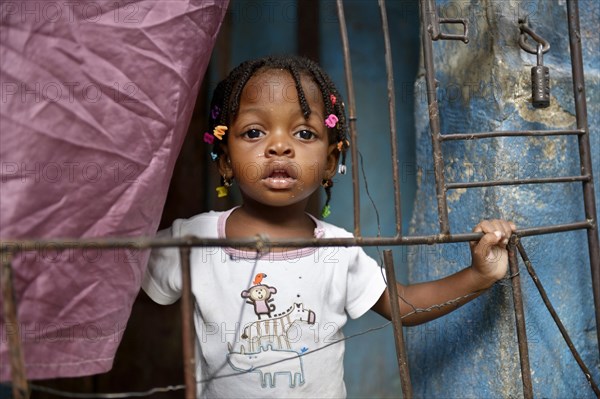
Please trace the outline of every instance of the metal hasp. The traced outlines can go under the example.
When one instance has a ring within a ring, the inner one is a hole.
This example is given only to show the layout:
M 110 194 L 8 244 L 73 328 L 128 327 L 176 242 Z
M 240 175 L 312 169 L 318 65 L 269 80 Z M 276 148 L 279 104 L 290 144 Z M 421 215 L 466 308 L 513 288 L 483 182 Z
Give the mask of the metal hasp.
M 536 54 L 537 58 L 537 65 L 531 68 L 532 96 L 532 104 L 534 108 L 547 108 L 550 104 L 550 91 L 549 68 L 543 65 L 543 54 L 549 51 L 550 47 L 549 43 L 544 39 L 533 31 L 527 24 L 527 19 L 519 19 L 519 27 L 520 31 L 519 42 L 520 47 L 525 51 L 532 54 Z M 527 34 L 536 42 L 536 46 L 532 47 L 527 41 Z
M 443 40 L 459 40 L 465 43 L 469 43 L 468 32 L 468 20 L 463 18 L 439 18 L 437 13 L 436 0 L 427 0 L 426 9 L 427 20 L 428 20 L 427 30 L 431 35 L 431 39 L 435 41 L 442 39 Z M 441 32 L 440 24 L 461 24 L 463 27 L 463 34 L 449 34 Z

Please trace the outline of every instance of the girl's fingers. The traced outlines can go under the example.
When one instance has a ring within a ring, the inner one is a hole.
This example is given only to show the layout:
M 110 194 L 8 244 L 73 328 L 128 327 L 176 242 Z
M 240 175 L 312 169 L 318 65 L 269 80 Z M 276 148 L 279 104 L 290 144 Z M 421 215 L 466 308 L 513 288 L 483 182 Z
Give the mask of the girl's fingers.
M 516 230 L 516 226 L 514 223 L 499 219 L 495 219 L 491 220 L 484 220 L 479 223 L 473 230 L 473 232 L 483 232 L 484 234 L 495 233 L 501 237 L 496 243 L 497 244 L 504 248 L 508 243 L 508 241 L 514 230 Z M 472 249 L 478 242 L 470 242 Z
M 493 248 L 498 245 L 502 238 L 502 233 L 497 230 L 495 231 L 486 233 L 479 241 L 476 245 L 474 249 L 475 255 L 479 257 L 481 261 L 490 260 L 494 258 Z

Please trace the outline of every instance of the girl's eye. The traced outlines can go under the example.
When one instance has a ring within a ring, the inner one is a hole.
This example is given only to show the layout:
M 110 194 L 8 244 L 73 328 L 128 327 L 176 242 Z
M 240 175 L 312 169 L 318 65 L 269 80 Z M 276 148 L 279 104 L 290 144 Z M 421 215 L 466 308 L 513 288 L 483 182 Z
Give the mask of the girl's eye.
M 251 139 L 256 139 L 264 135 L 264 132 L 261 131 L 256 129 L 250 129 L 242 134 L 242 136 Z
M 316 134 L 308 130 L 302 130 L 295 133 L 295 135 L 301 139 L 306 140 L 311 140 L 315 138 L 316 138 Z

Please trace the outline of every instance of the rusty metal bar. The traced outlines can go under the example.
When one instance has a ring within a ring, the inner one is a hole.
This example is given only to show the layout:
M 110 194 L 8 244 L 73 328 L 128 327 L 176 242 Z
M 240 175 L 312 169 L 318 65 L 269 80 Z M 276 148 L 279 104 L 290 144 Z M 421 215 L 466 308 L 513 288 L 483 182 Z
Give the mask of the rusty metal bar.
M 396 110 L 393 72 L 392 55 L 389 33 L 387 14 L 385 0 L 379 0 L 379 5 L 382 23 L 382 27 L 384 39 L 385 55 L 387 82 L 388 106 L 390 129 L 390 143 L 392 162 L 392 167 L 394 194 L 394 199 L 396 222 L 396 235 L 401 237 L 402 233 L 401 195 L 400 188 L 400 181 L 398 165 L 398 156 L 396 130 L 396 118 L 395 114 Z
M 359 179 L 358 156 L 358 146 L 356 126 L 356 119 L 355 96 L 353 82 L 348 37 L 343 4 L 342 0 L 337 0 L 336 4 L 340 28 L 340 33 L 342 44 L 347 91 L 348 115 L 348 126 L 351 145 L 350 144 L 352 174 L 354 212 L 354 237 L 361 237 L 360 218 L 360 202 Z
M 430 20 L 432 15 L 437 16 L 437 12 L 428 0 L 420 0 L 420 6 L 421 32 L 423 52 L 423 59 L 425 71 L 425 78 L 427 90 L 428 108 L 433 157 L 433 163 L 436 186 L 436 196 L 438 208 L 438 221 L 441 234 L 450 234 L 444 172 L 444 165 L 440 142 L 440 127 L 439 110 L 436 91 L 435 71 L 433 59 L 433 50 L 432 39 L 430 35 L 431 30 L 435 24 Z
M 595 194 L 592 169 L 587 112 L 581 43 L 578 4 L 578 0 L 567 0 L 567 8 L 570 49 L 577 128 L 583 130 L 586 134 L 579 136 L 579 149 L 581 173 L 591 176 L 588 181 L 583 182 L 584 209 L 586 219 L 592 221 L 594 226 L 587 231 L 588 245 L 594 302 L 595 306 L 596 328 L 599 351 L 600 349 L 600 248 L 595 200 Z
M 27 399 L 30 395 L 30 391 L 26 377 L 24 358 L 21 342 L 21 336 L 13 287 L 12 262 L 12 252 L 5 250 L 1 250 L 0 255 L 2 265 L 1 280 L 4 320 L 8 337 L 11 373 L 12 385 L 12 396 L 16 399 Z
M 293 239 L 270 241 L 265 237 L 260 237 L 244 239 L 219 239 L 188 236 L 181 238 L 142 238 L 134 240 L 130 238 L 63 240 L 20 240 L 12 241 L 0 240 L 0 249 L 8 249 L 14 252 L 33 251 L 48 247 L 58 250 L 70 248 L 88 248 L 101 249 L 120 248 L 141 249 L 175 247 L 243 247 L 261 249 L 288 247 L 293 248 L 305 247 L 360 246 L 407 245 L 428 245 L 444 243 L 453 243 L 473 241 L 479 240 L 484 234 L 471 232 L 448 235 L 443 235 L 388 237 L 335 238 L 323 239 Z M 519 229 L 514 233 L 521 237 L 533 236 L 593 228 L 593 224 L 590 220 L 568 223 Z
M 445 186 L 447 190 L 463 188 L 492 187 L 493 186 L 520 185 L 550 183 L 560 183 L 585 182 L 590 180 L 592 176 L 586 175 L 581 176 L 550 177 L 543 178 L 527 179 L 492 180 L 488 181 L 470 182 L 449 183 Z
M 191 280 L 190 254 L 191 250 L 189 247 L 180 247 L 180 255 L 182 278 L 182 295 L 181 300 L 182 322 L 183 358 L 184 377 L 185 387 L 185 397 L 188 399 L 195 399 L 197 387 L 196 382 L 195 338 L 194 317 L 193 318 L 194 302 Z
M 529 259 L 523 246 L 520 240 L 517 239 L 516 244 L 519 252 L 528 272 L 532 279 L 545 305 L 558 328 L 570 351 L 578 364 L 591 387 L 598 397 L 600 397 L 600 390 L 592 378 L 591 373 L 581 358 L 570 337 L 549 299 L 543 286 Z
M 438 138 L 442 141 L 463 140 L 472 140 L 488 138 L 505 137 L 534 137 L 557 136 L 580 135 L 585 134 L 585 130 L 580 129 L 572 130 L 535 130 L 513 131 L 478 132 L 474 133 L 465 133 L 443 134 Z
M 510 274 L 513 276 L 511 280 L 512 284 L 513 300 L 515 315 L 519 354 L 523 386 L 523 395 L 525 399 L 533 399 L 533 389 L 532 385 L 527 340 L 525 319 L 521 286 L 517 256 L 516 255 L 516 244 L 517 236 L 513 234 L 509 242 L 508 247 Z
M 398 299 L 399 298 L 397 288 L 392 252 L 391 250 L 384 250 L 383 253 L 389 297 L 391 307 L 392 321 L 394 331 L 395 343 L 400 379 L 402 390 L 402 397 L 405 399 L 412 399 L 412 387 L 411 383 L 406 350 L 403 335 L 401 314 Z

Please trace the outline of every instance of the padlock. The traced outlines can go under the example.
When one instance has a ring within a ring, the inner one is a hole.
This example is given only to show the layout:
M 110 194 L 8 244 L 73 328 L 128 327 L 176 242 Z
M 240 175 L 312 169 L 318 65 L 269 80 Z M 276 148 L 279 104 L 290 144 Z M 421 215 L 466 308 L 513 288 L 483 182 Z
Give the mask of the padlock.
M 550 91 L 549 68 L 543 65 L 543 46 L 538 43 L 537 52 L 537 65 L 531 69 L 532 89 L 532 104 L 534 108 L 547 108 L 550 104 Z

